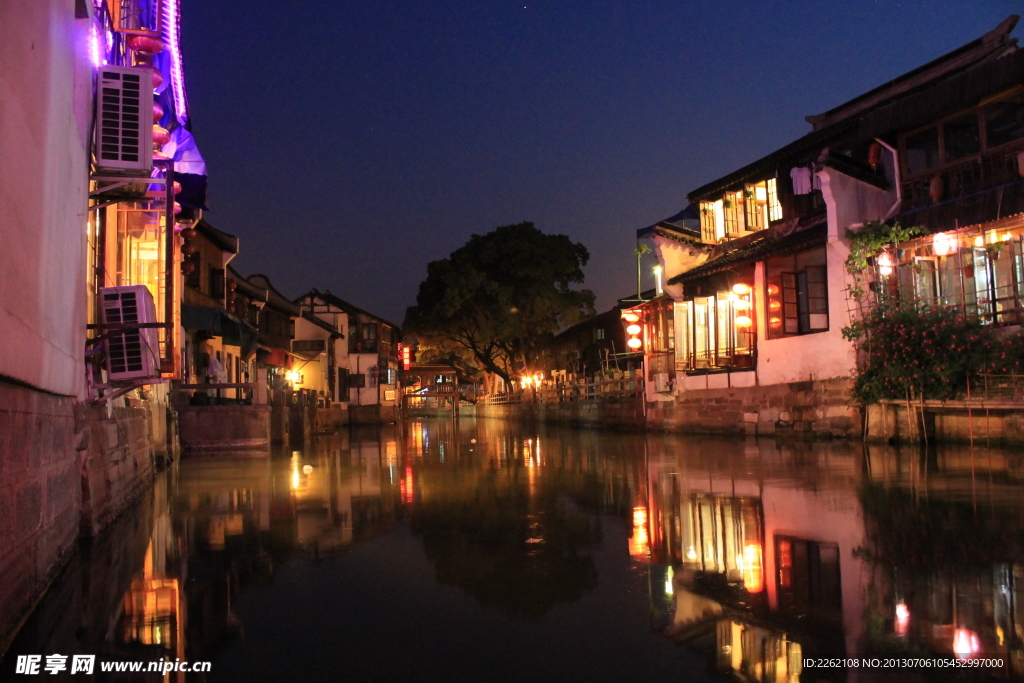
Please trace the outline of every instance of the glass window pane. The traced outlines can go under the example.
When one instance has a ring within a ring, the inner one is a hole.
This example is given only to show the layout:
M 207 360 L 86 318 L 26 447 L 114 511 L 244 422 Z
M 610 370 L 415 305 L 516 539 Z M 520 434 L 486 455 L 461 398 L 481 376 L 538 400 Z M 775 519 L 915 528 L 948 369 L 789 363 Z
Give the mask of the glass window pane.
M 980 137 L 977 113 L 970 113 L 947 122 L 943 124 L 945 162 L 954 161 L 980 152 Z
M 908 174 L 913 175 L 937 166 L 939 162 L 938 153 L 938 128 L 931 128 L 907 137 L 905 142 L 906 154 L 906 162 Z

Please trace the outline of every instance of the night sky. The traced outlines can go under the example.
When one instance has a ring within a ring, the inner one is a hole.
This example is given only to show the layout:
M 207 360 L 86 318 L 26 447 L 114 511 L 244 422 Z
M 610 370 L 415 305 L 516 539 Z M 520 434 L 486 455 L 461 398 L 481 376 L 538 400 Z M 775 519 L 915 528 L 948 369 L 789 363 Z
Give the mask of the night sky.
M 183 0 L 182 38 L 193 131 L 209 166 L 210 223 L 241 238 L 241 252 L 232 264 L 245 274 L 264 272 L 291 299 L 315 285 L 400 324 L 432 259 L 444 258 L 473 234 L 529 219 L 545 232 L 568 234 L 591 250 L 586 285 L 597 293 L 599 312 L 635 290 L 635 232 L 685 207 L 686 193 L 809 132 L 804 116 L 819 113 L 985 34 L 1022 5 L 1014 0 L 898 2 L 741 2 L 682 0 L 666 2 L 332 1 Z

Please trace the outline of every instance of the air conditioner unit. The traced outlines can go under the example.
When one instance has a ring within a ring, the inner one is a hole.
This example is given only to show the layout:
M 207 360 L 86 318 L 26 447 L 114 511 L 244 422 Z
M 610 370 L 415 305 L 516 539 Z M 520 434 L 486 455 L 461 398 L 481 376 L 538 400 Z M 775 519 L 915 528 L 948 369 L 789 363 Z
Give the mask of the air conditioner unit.
M 654 375 L 655 393 L 670 394 L 672 391 L 672 385 L 669 373 L 665 372 L 655 373 Z
M 148 176 L 152 169 L 153 129 L 153 97 L 152 72 L 147 68 L 105 66 L 98 69 L 97 82 L 95 154 L 97 170 L 119 174 L 130 172 Z
M 160 373 L 160 358 L 158 328 L 137 328 L 111 331 L 106 343 L 107 368 L 110 381 L 158 377 Z M 134 323 L 157 323 L 153 296 L 145 285 L 128 286 L 101 288 L 100 293 L 103 323 L 107 325 L 130 325 Z

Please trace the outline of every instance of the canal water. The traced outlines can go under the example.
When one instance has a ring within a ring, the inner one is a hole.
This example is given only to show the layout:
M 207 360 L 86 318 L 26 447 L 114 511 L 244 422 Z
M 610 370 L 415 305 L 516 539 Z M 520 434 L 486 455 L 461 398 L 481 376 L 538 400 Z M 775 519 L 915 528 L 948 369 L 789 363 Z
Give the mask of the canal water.
M 781 444 L 771 440 L 704 438 L 531 427 L 491 420 L 413 419 L 402 425 L 355 429 L 255 459 L 212 455 L 183 460 L 158 476 L 155 487 L 102 537 L 83 547 L 35 610 L 0 665 L 0 679 L 30 680 L 14 674 L 19 655 L 96 654 L 96 673 L 70 680 L 328 681 L 375 680 L 843 681 L 1020 679 L 1024 659 L 1024 453 L 964 445 L 927 451 L 836 442 Z M 100 662 L 210 661 L 208 674 L 103 674 Z M 988 668 L 905 669 L 926 656 L 964 664 L 990 659 Z

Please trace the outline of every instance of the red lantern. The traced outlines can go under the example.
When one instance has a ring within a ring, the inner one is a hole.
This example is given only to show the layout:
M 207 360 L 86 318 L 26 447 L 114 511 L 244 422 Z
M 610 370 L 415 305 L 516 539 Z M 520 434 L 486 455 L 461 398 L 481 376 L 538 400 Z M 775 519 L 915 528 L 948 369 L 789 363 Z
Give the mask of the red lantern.
M 235 305 L 232 303 L 227 306 L 228 313 L 234 313 L 236 309 Z
M 172 191 L 175 195 L 180 193 L 182 189 L 182 187 L 180 183 L 176 181 L 174 181 L 172 187 Z
M 163 127 L 153 124 L 153 139 L 155 143 L 161 146 L 167 144 L 170 140 L 169 132 Z
M 162 52 L 165 46 L 162 41 L 155 37 L 143 35 L 132 35 L 128 40 L 128 46 L 133 50 L 139 52 L 145 52 L 151 54 L 156 54 Z
M 881 165 L 882 155 L 882 147 L 879 143 L 875 142 L 869 146 L 868 153 L 868 163 L 873 166 Z
M 151 67 L 152 79 L 152 84 L 154 89 L 159 87 L 163 82 L 164 79 L 162 74 L 159 69 L 155 67 Z
M 153 118 L 154 122 L 159 122 L 162 118 L 164 114 L 164 110 L 162 106 L 158 101 L 153 101 Z
M 181 230 L 180 233 L 181 235 L 186 241 L 195 238 L 196 232 L 194 228 L 189 227 Z
M 187 260 L 182 262 L 181 269 L 184 274 L 191 274 L 195 269 L 195 265 L 191 260 Z
M 182 253 L 189 256 L 195 253 L 197 249 L 195 245 L 187 241 L 182 247 Z
M 227 285 L 229 291 L 235 291 L 237 287 L 237 282 L 233 280 L 229 280 Z

